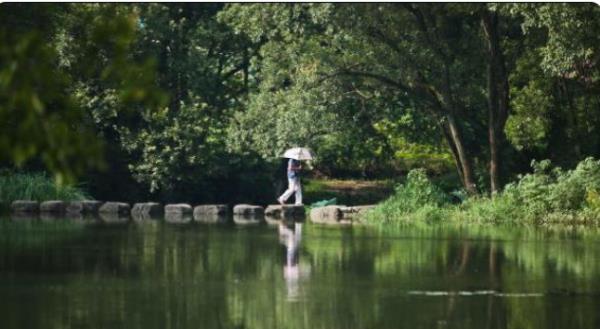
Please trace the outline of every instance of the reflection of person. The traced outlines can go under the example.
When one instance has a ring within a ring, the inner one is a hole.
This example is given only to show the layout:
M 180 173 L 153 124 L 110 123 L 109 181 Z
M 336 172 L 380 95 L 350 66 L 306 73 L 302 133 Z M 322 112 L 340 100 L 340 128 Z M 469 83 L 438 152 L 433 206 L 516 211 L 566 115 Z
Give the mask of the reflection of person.
M 300 180 L 300 172 L 302 168 L 301 161 L 293 159 L 289 159 L 287 169 L 288 185 L 288 189 L 277 199 L 280 204 L 284 204 L 291 195 L 295 192 L 295 205 L 302 205 L 302 190 Z
M 302 223 L 295 223 L 294 229 L 293 231 L 284 224 L 282 222 L 279 226 L 279 233 L 280 241 L 286 248 L 286 260 L 283 268 L 283 272 L 289 299 L 295 299 L 299 294 L 299 288 L 298 281 L 301 275 L 299 265 L 299 249 L 302 232 Z

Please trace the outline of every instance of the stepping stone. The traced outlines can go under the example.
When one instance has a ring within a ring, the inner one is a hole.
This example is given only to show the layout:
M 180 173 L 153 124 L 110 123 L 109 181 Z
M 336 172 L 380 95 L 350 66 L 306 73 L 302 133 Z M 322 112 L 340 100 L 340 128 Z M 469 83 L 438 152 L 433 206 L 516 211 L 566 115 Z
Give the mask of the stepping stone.
M 113 225 L 120 225 L 127 224 L 130 220 L 130 218 L 128 214 L 124 214 L 115 212 L 100 212 L 99 215 L 100 222 L 104 224 Z
M 129 216 L 130 212 L 130 206 L 128 203 L 116 202 L 105 202 L 99 209 L 99 214 L 104 214 L 106 218 L 109 215 L 113 215 L 112 218 L 116 215 L 124 217 Z
M 305 210 L 304 206 L 300 205 L 269 205 L 265 211 L 265 216 L 273 219 L 296 220 L 301 220 L 305 218 Z
M 211 215 L 225 216 L 229 215 L 229 208 L 227 205 L 221 204 L 217 204 L 219 205 L 200 205 L 195 207 L 193 211 L 194 215 L 194 216 Z
M 333 206 L 328 206 L 315 208 L 311 209 L 310 214 L 310 218 L 312 222 L 317 223 L 338 224 L 341 219 L 342 219 L 342 215 L 341 206 L 331 205 Z
M 18 200 L 12 202 L 11 207 L 12 212 L 16 214 L 37 214 L 39 211 L 39 204 L 37 201 L 25 200 Z
M 63 201 L 57 200 L 54 200 L 50 201 L 45 201 L 40 204 L 40 212 L 43 214 L 47 214 L 60 215 L 65 213 L 66 207 L 66 203 Z
M 358 219 L 368 211 L 374 208 L 376 205 L 370 205 L 349 207 L 341 205 L 332 205 L 323 207 L 313 208 L 310 213 L 310 218 L 313 223 L 336 224 L 349 224 Z
M 233 211 L 234 216 L 251 219 L 258 219 L 258 218 L 262 219 L 264 216 L 264 208 L 256 205 L 241 204 L 239 205 L 234 206 Z
M 67 215 L 74 215 L 78 214 L 85 215 L 93 215 L 98 213 L 99 209 L 102 204 L 102 202 L 94 200 L 83 200 L 81 201 L 72 201 L 67 203 L 66 207 L 66 211 Z
M 164 213 L 164 209 L 160 203 L 150 202 L 144 203 L 135 203 L 131 211 L 131 216 L 136 220 L 146 220 L 154 218 L 158 218 L 162 217 Z
M 193 211 L 192 207 L 188 204 L 170 204 L 165 206 L 164 211 L 165 209 L 165 221 L 170 223 L 183 224 L 188 223 L 192 221 L 192 215 Z
M 207 223 L 224 223 L 228 221 L 229 215 L 229 207 L 226 205 L 200 205 L 195 207 L 193 211 L 193 215 L 194 221 L 198 222 Z
M 192 215 L 193 210 L 191 206 L 189 204 L 185 204 L 181 203 L 183 204 L 169 204 L 164 207 L 165 214 L 175 214 L 188 215 Z

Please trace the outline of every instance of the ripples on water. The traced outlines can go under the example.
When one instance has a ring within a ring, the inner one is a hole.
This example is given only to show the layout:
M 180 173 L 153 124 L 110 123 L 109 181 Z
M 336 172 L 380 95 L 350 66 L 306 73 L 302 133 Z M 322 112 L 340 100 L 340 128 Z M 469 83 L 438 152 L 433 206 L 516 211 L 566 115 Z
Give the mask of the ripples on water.
M 1 219 L 0 227 L 0 328 L 463 328 L 600 328 L 600 263 L 600 234 L 591 230 L 556 230 L 494 227 L 410 226 L 399 228 L 330 227 L 307 224 L 238 226 L 234 225 L 165 224 L 161 221 L 130 221 L 126 219 L 101 225 L 84 220 L 52 220 L 22 219 L 17 222 Z

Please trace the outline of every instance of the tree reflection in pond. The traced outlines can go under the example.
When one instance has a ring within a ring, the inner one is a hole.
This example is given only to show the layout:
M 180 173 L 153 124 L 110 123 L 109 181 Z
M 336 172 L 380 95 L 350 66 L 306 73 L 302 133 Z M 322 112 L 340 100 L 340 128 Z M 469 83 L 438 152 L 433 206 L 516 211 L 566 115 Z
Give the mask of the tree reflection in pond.
M 88 225 L 81 221 L 30 221 L 10 222 L 2 219 L 0 226 L 0 313 L 2 328 L 115 328 L 399 328 L 600 328 L 600 263 L 600 233 L 591 230 L 581 231 L 490 227 L 408 226 L 393 230 L 354 227 L 338 228 L 301 224 L 290 226 L 246 226 L 170 225 L 157 222 L 130 222 L 125 225 Z

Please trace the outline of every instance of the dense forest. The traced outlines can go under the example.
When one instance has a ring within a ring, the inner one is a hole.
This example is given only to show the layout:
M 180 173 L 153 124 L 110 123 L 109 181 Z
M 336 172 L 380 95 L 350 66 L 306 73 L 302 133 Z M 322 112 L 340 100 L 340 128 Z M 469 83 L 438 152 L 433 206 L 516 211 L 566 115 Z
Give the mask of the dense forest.
M 549 159 L 553 166 L 571 169 L 588 157 L 600 158 L 600 6 L 593 4 L 412 4 L 408 3 L 366 4 L 1 4 L 0 11 L 0 169 L 3 175 L 46 171 L 60 184 L 77 184 L 94 198 L 133 201 L 149 198 L 163 201 L 202 202 L 272 202 L 284 178 L 280 156 L 287 147 L 308 146 L 317 154 L 311 175 L 332 178 L 400 178 L 413 168 L 424 168 L 429 176 L 447 177 L 449 188 L 459 195 L 491 195 L 533 170 L 531 161 Z

